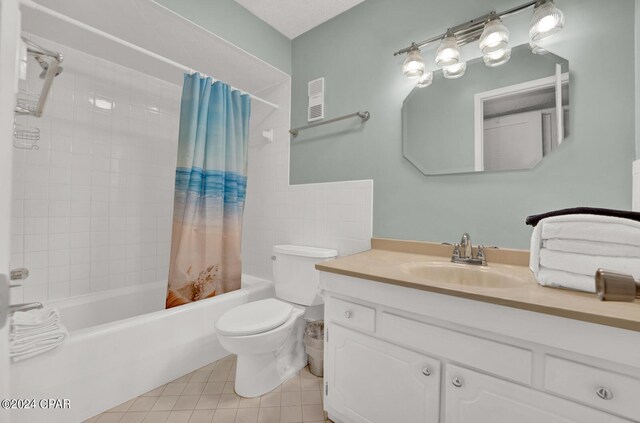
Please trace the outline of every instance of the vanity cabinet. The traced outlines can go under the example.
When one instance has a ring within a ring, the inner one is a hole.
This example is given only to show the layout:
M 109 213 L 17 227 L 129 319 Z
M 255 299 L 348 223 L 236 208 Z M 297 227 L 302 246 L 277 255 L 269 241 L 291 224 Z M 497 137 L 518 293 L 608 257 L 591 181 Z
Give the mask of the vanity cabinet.
M 546 423 L 623 423 L 628 421 L 566 400 L 496 378 L 454 365 L 447 365 L 445 377 L 446 392 L 445 419 L 446 423 Z
M 385 422 L 428 423 L 437 421 L 439 414 L 440 388 L 440 361 L 415 352 L 336 325 L 331 332 L 331 347 L 328 351 L 328 360 L 332 365 L 327 369 L 331 376 L 325 379 L 328 383 L 326 391 L 332 393 L 329 397 L 332 407 L 341 411 L 349 421 L 360 423 Z
M 325 354 L 324 403 L 331 419 L 338 423 L 606 423 L 640 422 L 640 333 L 424 291 L 329 273 L 321 273 L 321 284 L 325 301 Z

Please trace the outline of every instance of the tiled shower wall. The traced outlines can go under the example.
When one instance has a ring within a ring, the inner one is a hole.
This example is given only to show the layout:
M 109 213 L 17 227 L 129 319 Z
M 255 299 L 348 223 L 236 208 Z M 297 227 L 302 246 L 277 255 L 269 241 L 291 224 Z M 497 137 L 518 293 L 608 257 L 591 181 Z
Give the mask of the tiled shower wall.
M 63 53 L 65 71 L 55 79 L 43 118 L 18 118 L 17 123 L 40 128 L 39 150 L 14 149 L 12 267 L 28 267 L 31 276 L 18 288 L 12 288 L 11 293 L 13 303 L 58 299 L 108 289 L 166 279 L 168 267 L 180 97 L 180 87 L 53 42 L 35 37 L 29 37 L 43 46 Z M 21 81 L 21 88 L 38 94 L 40 88 L 39 67 L 31 58 L 27 82 Z
M 39 150 L 14 150 L 14 171 L 12 268 L 26 266 L 32 274 L 20 287 L 11 290 L 13 303 L 57 299 L 154 281 L 166 281 L 169 259 L 180 96 L 180 87 L 49 41 L 31 37 L 36 42 L 64 54 L 64 71 L 55 81 L 43 118 L 19 118 L 19 123 L 40 128 Z M 248 189 L 243 232 L 243 272 L 268 279 L 272 278 L 271 263 L 272 249 L 274 244 L 294 244 L 333 248 L 345 255 L 369 249 L 372 230 L 372 180 L 289 186 L 289 122 L 290 86 L 287 82 L 259 94 L 281 105 L 277 112 L 264 114 L 264 106 L 254 101 L 249 158 Z M 33 89 L 39 70 L 32 65 L 25 89 Z M 265 142 L 261 132 L 274 128 L 274 143 Z

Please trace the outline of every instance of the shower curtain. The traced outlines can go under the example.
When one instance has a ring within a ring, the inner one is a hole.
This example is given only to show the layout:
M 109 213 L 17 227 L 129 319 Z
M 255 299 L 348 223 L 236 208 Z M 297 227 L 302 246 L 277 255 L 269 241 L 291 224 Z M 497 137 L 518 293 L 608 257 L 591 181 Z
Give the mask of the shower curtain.
M 249 122 L 251 110 L 250 97 L 232 89 L 229 85 L 219 82 L 212 83 L 212 79 L 196 73 L 191 75 L 185 74 L 182 94 L 175 191 L 172 239 L 166 309 L 235 290 L 240 288 L 242 219 L 245 201 Z

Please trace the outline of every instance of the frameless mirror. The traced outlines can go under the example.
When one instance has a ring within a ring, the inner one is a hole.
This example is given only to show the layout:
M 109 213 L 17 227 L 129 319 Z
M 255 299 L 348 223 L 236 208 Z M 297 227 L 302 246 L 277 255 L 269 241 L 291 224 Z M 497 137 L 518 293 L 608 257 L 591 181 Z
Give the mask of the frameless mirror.
M 403 153 L 405 158 L 426 175 L 524 169 L 532 168 L 559 146 L 568 134 L 569 100 L 569 64 L 567 60 L 548 52 L 542 55 L 532 53 L 528 44 L 513 48 L 510 61 L 498 67 L 486 67 L 482 57 L 469 62 L 464 76 L 457 79 L 445 79 L 441 70 L 434 72 L 433 84 L 423 88 L 416 87 L 404 101 L 402 110 L 403 128 Z

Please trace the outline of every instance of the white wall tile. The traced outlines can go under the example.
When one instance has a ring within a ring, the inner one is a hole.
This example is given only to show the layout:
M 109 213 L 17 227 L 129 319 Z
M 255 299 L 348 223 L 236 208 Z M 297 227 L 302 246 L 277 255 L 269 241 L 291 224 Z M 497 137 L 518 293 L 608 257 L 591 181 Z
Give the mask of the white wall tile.
M 55 43 L 32 36 L 34 40 L 63 53 L 66 59 L 64 72 L 54 83 L 45 116 L 28 122 L 41 129 L 40 150 L 16 151 L 14 158 L 14 190 L 12 236 L 12 266 L 26 265 L 32 273 L 19 291 L 12 292 L 13 301 L 40 301 L 63 298 L 109 289 L 155 280 L 156 276 L 167 274 L 169 245 L 158 248 L 158 243 L 170 244 L 174 168 L 176 159 L 180 87 L 155 80 L 148 76 Z M 162 225 L 156 225 L 156 217 L 168 212 L 169 220 Z M 149 202 L 163 201 L 157 208 Z M 148 112 L 151 107 L 158 108 L 157 112 Z M 38 78 L 34 70 L 29 78 Z
M 14 155 L 14 201 L 12 263 L 29 266 L 31 274 L 18 296 L 21 301 L 43 301 L 166 279 L 169 264 L 179 109 L 180 88 L 55 43 L 33 37 L 42 44 L 66 53 L 64 77 L 54 83 L 48 115 L 39 121 L 42 137 L 39 152 L 21 151 Z M 289 120 L 290 84 L 286 83 L 260 94 L 281 105 L 279 110 L 251 128 L 248 187 L 243 235 L 243 272 L 271 279 L 271 248 L 278 243 L 292 243 L 337 249 L 342 256 L 369 249 L 372 232 L 372 180 L 289 186 Z M 275 135 L 274 143 L 266 143 L 261 137 L 262 129 L 272 129 Z

